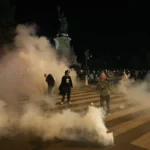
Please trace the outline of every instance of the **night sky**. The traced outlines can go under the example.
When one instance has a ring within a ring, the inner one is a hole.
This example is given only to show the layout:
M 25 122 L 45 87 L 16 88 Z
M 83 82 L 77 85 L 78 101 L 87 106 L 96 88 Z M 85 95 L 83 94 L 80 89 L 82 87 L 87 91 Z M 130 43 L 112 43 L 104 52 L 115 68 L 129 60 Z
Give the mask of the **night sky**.
M 149 13 L 148 8 L 145 8 L 146 4 L 139 4 L 134 0 L 130 0 L 130 2 L 114 2 L 108 1 L 105 3 L 99 2 L 100 4 L 92 2 L 80 3 L 76 1 L 71 1 L 63 3 L 59 3 L 54 1 L 48 1 L 50 2 L 42 1 L 38 2 L 24 1 L 17 2 L 14 0 L 13 2 L 16 6 L 16 19 L 17 23 L 31 23 L 35 22 L 39 28 L 39 34 L 47 36 L 50 39 L 54 37 L 57 33 L 59 26 L 59 22 L 57 18 L 57 5 L 60 5 L 66 16 L 69 24 L 69 34 L 72 39 L 72 43 L 74 47 L 75 52 L 78 56 L 78 60 L 83 63 L 84 57 L 84 51 L 89 48 L 93 56 L 93 57 L 89 62 L 91 66 L 106 67 L 106 68 L 113 67 L 133 67 L 137 66 L 142 67 L 148 66 L 147 54 L 150 52 L 150 48 L 149 44 L 150 40 L 149 35 Z

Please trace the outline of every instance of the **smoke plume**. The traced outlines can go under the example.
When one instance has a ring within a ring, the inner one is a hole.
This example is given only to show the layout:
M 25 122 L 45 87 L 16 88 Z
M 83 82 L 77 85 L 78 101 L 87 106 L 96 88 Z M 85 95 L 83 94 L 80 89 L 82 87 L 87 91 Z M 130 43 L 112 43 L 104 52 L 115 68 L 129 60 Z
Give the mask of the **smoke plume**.
M 18 25 L 16 29 L 17 35 L 15 38 L 15 49 L 13 52 L 9 53 L 1 60 L 0 67 L 0 80 L 4 87 L 2 88 L 1 95 L 5 95 L 5 97 L 9 97 L 7 99 L 12 96 L 16 97 L 15 93 L 23 93 L 29 95 L 46 92 L 47 88 L 47 87 L 44 76 L 45 73 L 49 74 L 49 73 L 53 75 L 55 77 L 56 81 L 56 86 L 59 86 L 61 79 L 61 78 L 64 74 L 64 71 L 68 68 L 67 64 L 62 61 L 59 61 L 56 56 L 56 51 L 51 45 L 46 37 L 38 37 L 36 34 L 36 30 L 35 26 L 32 26 Z M 76 74 L 74 71 L 71 71 L 71 74 L 74 85 L 77 85 Z M 10 95 L 6 94 L 6 90 L 8 94 Z
M 0 137 L 9 137 L 16 136 L 19 134 L 25 134 L 30 135 L 39 136 L 43 138 L 43 140 L 53 139 L 56 137 L 62 139 L 79 140 L 83 139 L 87 141 L 97 142 L 106 145 L 113 144 L 113 136 L 111 133 L 107 134 L 107 129 L 105 126 L 103 121 L 104 117 L 104 112 L 98 108 L 90 107 L 87 113 L 83 116 L 80 115 L 80 113 L 71 112 L 70 110 L 65 110 L 61 113 L 48 111 L 45 112 L 41 107 L 41 101 L 43 101 L 48 105 L 53 108 L 55 108 L 55 100 L 44 94 L 47 89 L 47 87 L 44 76 L 45 73 L 51 74 L 55 77 L 56 81 L 56 88 L 60 85 L 61 78 L 64 74 L 64 72 L 68 67 L 66 62 L 58 60 L 55 49 L 51 45 L 46 37 L 38 37 L 36 34 L 36 26 L 32 26 L 18 25 L 16 29 L 17 34 L 15 38 L 15 47 L 13 51 L 8 53 L 1 59 L 0 64 L 0 132 Z M 71 74 L 74 86 L 78 86 L 79 84 L 76 79 L 76 73 L 71 70 Z M 29 97 L 29 101 L 22 103 L 17 100 L 23 97 Z
M 150 100 L 149 102 L 148 97 L 150 97 L 150 92 L 149 94 L 150 88 L 150 75 L 146 75 L 148 76 L 142 81 L 138 80 L 140 81 L 134 81 L 133 79 L 127 80 L 129 81 L 124 81 L 120 82 L 120 83 L 117 88 L 117 91 L 123 93 L 128 99 L 133 101 L 133 102 L 141 104 L 145 104 L 145 103 L 149 105 L 150 105 Z

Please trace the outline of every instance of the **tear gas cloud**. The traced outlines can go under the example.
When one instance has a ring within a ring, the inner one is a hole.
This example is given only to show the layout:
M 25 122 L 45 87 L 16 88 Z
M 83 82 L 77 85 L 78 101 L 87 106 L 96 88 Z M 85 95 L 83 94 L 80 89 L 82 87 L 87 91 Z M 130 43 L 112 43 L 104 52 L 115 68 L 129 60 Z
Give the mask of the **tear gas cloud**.
M 59 85 L 65 70 L 68 69 L 66 62 L 57 60 L 55 50 L 50 44 L 46 37 L 38 37 L 36 34 L 36 30 L 35 26 L 18 25 L 16 29 L 17 34 L 15 38 L 15 47 L 13 52 L 7 54 L 1 59 L 0 66 L 0 132 L 0 137 L 7 137 L 14 136 L 19 133 L 24 134 L 30 134 L 41 137 L 45 140 L 52 139 L 56 137 L 63 139 L 79 140 L 84 138 L 85 140 L 97 142 L 101 143 L 105 145 L 113 144 L 113 136 L 111 133 L 107 134 L 107 129 L 105 126 L 103 121 L 104 117 L 104 113 L 101 109 L 90 107 L 86 115 L 82 116 L 78 113 L 71 112 L 70 110 L 64 110 L 62 113 L 46 111 L 45 113 L 37 103 L 43 100 L 49 105 L 55 105 L 54 100 L 44 95 L 47 86 L 45 82 L 44 75 L 46 73 L 51 73 L 56 79 L 56 84 Z M 30 97 L 30 101 L 25 104 L 19 104 L 16 98 L 19 95 L 26 95 Z M 74 85 L 77 86 L 78 84 L 75 72 L 71 71 L 72 80 Z
M 135 82 L 133 79 L 126 81 L 128 82 L 121 81 L 117 88 L 117 91 L 123 93 L 128 99 L 129 100 L 133 101 L 133 102 L 141 104 L 145 104 L 145 103 L 149 105 L 150 105 L 150 102 L 148 98 L 150 97 L 150 76 L 149 73 L 143 81 L 139 81 Z
M 105 113 L 104 113 L 103 109 L 101 109 L 90 106 L 88 111 L 84 116 L 78 113 L 72 112 L 69 110 L 65 110 L 61 113 L 48 113 L 42 112 L 42 110 L 38 107 L 30 103 L 25 105 L 23 108 L 23 112 L 22 115 L 18 116 L 9 116 L 4 107 L 4 105 L 3 101 L 0 101 L 0 130 L 2 131 L 0 134 L 0 138 L 3 137 L 10 137 L 17 136 L 18 133 L 23 135 L 27 135 L 31 136 L 32 135 L 43 138 L 43 141 L 48 140 L 52 140 L 57 137 L 58 138 L 64 140 L 71 140 L 95 142 L 101 144 L 105 145 L 103 146 L 111 145 L 114 143 L 113 134 L 111 133 L 107 133 L 107 128 L 106 128 L 103 120 L 104 118 Z
M 64 74 L 64 71 L 68 68 L 66 63 L 62 61 L 58 61 L 56 55 L 56 51 L 51 45 L 46 37 L 40 37 L 36 36 L 36 30 L 35 26 L 30 26 L 18 25 L 16 29 L 17 35 L 15 38 L 15 45 L 16 47 L 14 52 L 10 53 L 9 53 L 1 60 L 0 67 L 0 80 L 2 85 L 3 83 L 3 87 L 1 91 L 2 95 L 6 95 L 12 97 L 12 96 L 16 96 L 15 93 L 20 92 L 25 94 L 32 95 L 30 94 L 42 93 L 46 90 L 47 86 L 44 76 L 45 73 L 49 74 L 50 72 L 56 79 L 56 85 L 59 86 L 61 79 L 61 78 Z M 76 75 L 75 71 L 71 71 L 71 74 L 73 82 L 76 86 L 77 84 Z M 4 92 L 12 93 L 8 95 Z

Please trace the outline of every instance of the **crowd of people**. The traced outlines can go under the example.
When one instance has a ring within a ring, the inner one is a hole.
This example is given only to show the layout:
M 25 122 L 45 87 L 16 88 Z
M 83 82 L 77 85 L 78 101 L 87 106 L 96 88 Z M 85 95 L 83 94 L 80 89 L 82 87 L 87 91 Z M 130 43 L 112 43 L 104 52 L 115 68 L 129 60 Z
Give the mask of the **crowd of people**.
M 85 72 L 81 71 L 83 72 L 78 73 L 78 79 L 79 77 L 82 81 L 82 75 L 87 75 L 89 83 L 97 83 L 97 88 L 95 89 L 99 90 L 100 94 L 100 105 L 103 109 L 104 107 L 104 102 L 106 102 L 107 110 L 107 114 L 110 114 L 110 94 L 112 87 L 117 85 L 119 82 L 126 83 L 127 80 L 131 78 L 132 78 L 136 81 L 144 79 L 147 74 L 150 74 L 150 71 L 145 70 L 141 71 L 123 71 L 119 70 L 115 71 L 111 71 L 105 70 L 105 71 L 98 72 L 100 71 L 94 72 L 90 72 L 87 74 L 85 74 Z M 73 87 L 73 85 L 69 70 L 66 70 L 63 77 L 62 78 L 59 88 L 60 93 L 58 94 L 62 95 L 61 103 L 63 106 L 65 99 L 66 94 L 67 96 L 67 103 L 70 104 L 71 96 L 71 90 Z M 45 74 L 44 77 L 46 78 L 45 82 L 46 80 L 48 87 L 48 94 L 51 94 L 51 92 L 55 84 L 55 80 L 53 76 L 50 73 L 49 75 Z
M 110 78 L 123 76 L 123 73 L 127 73 L 126 74 L 130 80 L 132 78 L 136 80 L 143 80 L 147 74 L 150 74 L 150 71 L 148 70 L 94 70 L 96 71 L 87 70 L 89 71 L 81 70 L 79 71 L 78 72 L 78 78 L 81 78 L 79 79 L 84 80 L 85 78 L 85 74 L 87 74 L 88 78 L 88 83 L 91 84 L 97 83 L 99 79 L 99 75 L 102 71 L 103 72 L 105 73 L 107 78 Z M 119 81 L 117 80 L 115 81 L 113 82 L 116 83 Z

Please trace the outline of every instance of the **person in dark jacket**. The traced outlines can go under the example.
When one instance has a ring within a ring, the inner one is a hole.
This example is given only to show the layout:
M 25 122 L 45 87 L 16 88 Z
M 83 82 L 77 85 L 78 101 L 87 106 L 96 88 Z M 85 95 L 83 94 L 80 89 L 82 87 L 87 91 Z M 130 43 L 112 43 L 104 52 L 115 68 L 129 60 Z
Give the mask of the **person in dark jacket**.
M 64 104 L 64 102 L 66 94 L 67 94 L 67 101 L 69 105 L 70 103 L 70 98 L 71 92 L 71 88 L 73 88 L 72 80 L 70 76 L 70 72 L 71 71 L 67 70 L 66 69 L 65 74 L 62 78 L 61 85 L 60 86 L 62 95 L 62 99 L 61 104 Z
M 45 76 L 46 80 L 48 87 L 48 94 L 51 94 L 53 88 L 55 84 L 55 81 L 52 75 L 50 73 L 49 75 L 45 74 L 44 73 L 44 78 Z

